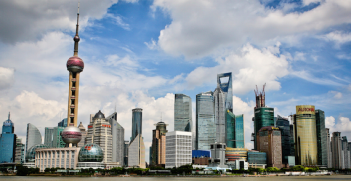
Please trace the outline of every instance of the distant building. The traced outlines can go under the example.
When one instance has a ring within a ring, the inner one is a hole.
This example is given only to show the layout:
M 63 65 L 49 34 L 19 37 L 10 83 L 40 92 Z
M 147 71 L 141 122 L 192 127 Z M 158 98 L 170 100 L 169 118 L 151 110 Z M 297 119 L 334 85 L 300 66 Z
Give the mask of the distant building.
M 94 143 L 100 146 L 104 153 L 104 158 L 103 163 L 113 162 L 112 157 L 112 138 L 111 127 L 110 123 L 106 120 L 104 115 L 99 109 L 99 112 L 95 114 L 95 115 L 90 121 L 88 128 L 86 139 L 86 144 Z
M 128 167 L 133 167 L 146 168 L 145 161 L 145 147 L 144 143 L 143 138 L 141 135 L 137 135 L 134 140 L 131 141 L 129 145 L 128 152 L 129 157 L 128 158 Z
M 326 148 L 327 156 L 327 168 L 332 168 L 332 158 L 331 143 L 331 139 L 329 131 L 329 128 L 325 128 L 327 143 L 326 145 L 327 149 Z
M 166 133 L 168 132 L 166 126 L 168 125 L 161 121 L 156 124 L 155 123 L 156 128 L 157 129 L 153 130 L 152 144 L 151 156 L 150 165 L 157 166 L 163 166 L 164 168 L 166 161 Z
M 132 128 L 131 141 L 135 139 L 138 134 L 142 135 L 142 109 L 140 108 L 136 108 L 132 110 Z
M 316 110 L 315 111 L 316 123 L 317 141 L 317 153 L 318 165 L 321 167 L 327 167 L 328 163 L 327 146 L 327 140 L 325 128 L 325 115 L 324 111 L 318 109 Z
M 166 135 L 166 163 L 165 168 L 168 168 L 179 167 L 183 165 L 191 164 L 192 162 L 192 133 L 190 132 L 178 131 L 174 131 L 172 132 L 167 132 Z
M 69 169 L 67 168 L 75 169 L 77 168 L 78 158 L 78 156 L 80 148 L 78 147 L 69 147 L 65 148 L 41 148 L 35 149 L 35 167 L 41 168 L 40 169 L 41 173 L 42 171 L 43 173 L 46 168 L 60 168 Z
M 293 156 L 291 152 L 291 140 L 290 129 L 289 120 L 278 115 L 277 117 L 276 126 L 276 127 L 280 129 L 281 133 L 282 154 L 282 158 L 283 164 L 287 164 L 288 162 L 288 156 Z
M 53 132 L 54 128 L 52 127 L 45 127 L 44 140 L 44 144 L 46 145 L 50 148 L 54 147 L 53 146 Z
M 350 153 L 348 149 L 348 141 L 346 136 L 343 136 L 342 139 L 341 143 L 342 145 L 343 162 L 343 167 L 344 169 L 349 168 L 350 168 Z
M 295 142 L 294 137 L 295 139 L 294 132 L 294 125 L 292 124 L 290 124 L 290 151 L 291 155 L 295 156 Z
M 195 149 L 198 150 L 209 150 L 210 148 L 210 144 L 215 143 L 216 137 L 216 126 L 214 118 L 214 99 L 212 90 L 207 92 L 196 94 L 196 128 Z
M 209 167 L 213 167 L 228 168 L 228 166 L 226 164 L 226 144 L 224 143 L 215 143 L 211 144 L 211 161 Z
M 228 161 L 243 160 L 247 161 L 247 159 L 248 149 L 244 148 L 234 148 L 226 147 L 226 151 L 225 152 L 226 158 Z
M 82 123 L 81 121 L 78 127 L 79 128 L 82 135 L 81 139 L 77 146 L 79 147 L 83 147 L 85 144 L 85 139 L 87 135 L 87 132 L 83 124 Z
M 183 131 L 192 132 L 192 102 L 190 97 L 186 95 L 182 94 L 175 94 L 174 111 L 174 130 L 177 131 Z
M 129 142 L 130 141 L 126 140 L 124 142 L 124 153 L 123 151 L 124 155 L 124 159 L 123 166 L 128 166 L 128 154 Z
M 265 152 L 267 155 L 267 166 L 270 167 L 274 167 L 281 168 L 283 167 L 282 160 L 282 154 L 281 135 L 281 131 L 277 128 L 272 126 L 268 126 L 260 129 L 258 133 L 257 139 L 257 143 L 258 151 Z
M 315 115 L 315 107 L 312 105 L 300 105 L 296 107 L 296 115 L 293 116 L 294 127 L 295 145 L 295 151 L 296 165 L 303 165 L 307 166 L 318 165 L 318 161 L 317 140 L 316 122 Z
M 23 159 L 25 159 L 24 156 L 24 152 L 25 146 L 22 142 L 22 139 L 20 138 L 16 138 L 16 143 L 15 158 L 15 163 L 19 164 L 23 164 L 25 160 Z
M 332 168 L 338 169 L 342 169 L 343 165 L 342 152 L 341 135 L 341 133 L 339 132 L 333 132 L 332 135 L 331 142 L 332 160 Z
M 249 153 L 247 154 L 248 158 L 249 167 L 254 168 L 261 168 L 265 169 L 267 165 L 267 154 L 265 152 L 253 151 L 252 150 L 247 152 Z
M 225 105 L 225 94 L 221 89 L 219 86 L 215 89 L 214 94 L 214 111 L 215 115 L 216 133 L 216 142 L 219 143 L 226 143 L 226 123 L 225 116 L 226 112 Z
M 43 144 L 36 144 L 38 145 L 34 145 L 28 149 L 26 153 L 24 166 L 26 166 L 30 168 L 34 168 L 36 167 L 35 160 L 36 162 L 35 158 L 36 160 L 35 154 L 36 156 L 36 150 L 42 148 L 47 148 L 49 147 Z M 40 164 L 39 162 L 36 164 Z
M 233 100 L 232 83 L 232 72 L 227 72 L 229 73 L 225 73 L 217 74 L 217 87 L 218 87 L 223 91 L 224 95 L 225 108 L 223 109 L 227 110 L 227 109 L 231 112 L 233 112 Z
M 196 165 L 208 165 L 210 164 L 211 156 L 211 151 L 209 150 L 192 150 L 192 163 L 194 166 L 192 167 L 196 168 Z
M 87 144 L 83 146 L 82 146 L 79 151 L 77 168 L 80 169 L 87 169 L 91 168 L 96 169 L 101 168 L 99 169 L 104 169 L 104 165 L 102 163 L 104 157 L 103 155 L 103 151 L 100 146 L 99 146 L 96 144 Z
M 67 127 L 67 118 L 64 118 L 62 121 L 58 122 L 58 127 Z
M 33 124 L 29 123 L 27 125 L 26 143 L 26 151 L 28 151 L 28 149 L 35 145 L 43 143 L 42 142 L 42 137 L 40 132 Z
M 113 140 L 112 147 L 112 158 L 113 162 L 119 162 L 122 166 L 124 162 L 124 129 L 117 121 L 117 112 L 115 112 L 113 113 L 105 119 L 110 123 L 112 131 L 112 142 Z
M 2 129 L 2 133 L 0 136 L 0 163 L 13 163 L 15 162 L 16 150 L 16 139 L 17 137 L 15 133 L 14 135 L 14 124 L 10 119 L 10 114 L 9 112 L 8 119 L 9 120 L 4 121 L 3 124 Z
M 226 141 L 227 147 L 236 148 L 243 148 L 245 147 L 244 134 L 244 115 L 234 115 L 228 108 L 227 111 L 225 115 L 226 123 Z

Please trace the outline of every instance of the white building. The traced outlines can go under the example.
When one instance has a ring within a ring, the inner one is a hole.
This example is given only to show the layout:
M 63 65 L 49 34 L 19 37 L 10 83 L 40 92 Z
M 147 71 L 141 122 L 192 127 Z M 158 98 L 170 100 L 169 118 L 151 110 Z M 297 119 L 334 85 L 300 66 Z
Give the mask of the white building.
M 192 133 L 190 132 L 178 131 L 172 131 L 174 132 L 170 132 L 166 133 L 166 162 L 165 167 L 168 168 L 179 167 L 183 165 L 192 164 Z
M 65 148 L 40 148 L 35 150 L 35 167 L 36 167 L 40 168 L 41 173 L 42 172 L 47 168 L 56 168 L 56 167 L 68 169 L 67 168 L 77 169 L 78 157 L 78 156 L 80 148 L 78 147 L 67 147 Z
M 129 167 L 133 167 L 146 168 L 145 159 L 145 147 L 143 139 L 141 135 L 139 133 L 129 145 L 128 152 L 129 157 L 128 158 L 128 165 Z

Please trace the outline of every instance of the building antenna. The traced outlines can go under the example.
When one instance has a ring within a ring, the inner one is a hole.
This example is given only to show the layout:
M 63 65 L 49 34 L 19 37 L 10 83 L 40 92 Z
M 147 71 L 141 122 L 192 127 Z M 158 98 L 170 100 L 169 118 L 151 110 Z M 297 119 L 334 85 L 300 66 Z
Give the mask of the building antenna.
M 80 1 L 78 1 L 78 5 L 77 18 L 76 30 L 76 34 L 74 38 L 75 43 L 74 46 L 74 56 L 78 56 L 78 43 L 80 40 L 80 38 L 78 34 L 79 26 L 79 11 Z
M 10 120 L 10 111 L 8 115 L 8 120 Z

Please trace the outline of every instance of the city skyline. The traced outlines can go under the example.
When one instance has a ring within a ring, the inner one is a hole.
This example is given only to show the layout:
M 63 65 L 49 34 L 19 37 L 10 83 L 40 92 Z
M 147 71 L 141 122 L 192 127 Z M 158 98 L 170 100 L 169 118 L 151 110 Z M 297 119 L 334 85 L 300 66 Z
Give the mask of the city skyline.
M 341 1 L 282 3 L 278 4 L 254 2 L 250 5 L 240 2 L 227 2 L 232 4 L 212 3 L 213 10 L 206 9 L 200 1 L 195 9 L 211 16 L 203 30 L 203 34 L 191 35 L 192 27 L 197 32 L 202 31 L 199 24 L 190 25 L 188 20 L 178 15 L 178 10 L 184 6 L 193 7 L 185 2 L 181 4 L 164 1 L 134 1 L 130 3 L 121 0 L 115 5 L 112 1 L 104 2 L 97 8 L 93 1 L 81 2 L 80 56 L 84 59 L 86 68 L 81 76 L 80 98 L 78 122 L 88 125 L 89 115 L 100 109 L 108 114 L 117 110 L 119 117 L 117 121 L 125 128 L 125 137 L 129 139 L 131 131 L 131 110 L 137 107 L 143 108 L 143 130 L 152 130 L 161 112 L 165 123 L 170 125 L 168 129 L 173 130 L 173 112 L 174 94 L 180 92 L 190 96 L 192 100 L 192 119 L 195 124 L 195 97 L 198 93 L 213 90 L 216 86 L 216 74 L 233 72 L 233 113 L 245 115 L 245 145 L 250 149 L 253 145 L 249 138 L 253 130 L 252 116 L 255 98 L 253 91 L 255 85 L 259 86 L 267 83 L 266 105 L 274 108 L 274 114 L 286 117 L 295 111 L 294 105 L 313 105 L 325 112 L 326 126 L 331 132 L 340 131 L 342 136 L 351 137 L 350 106 L 350 75 L 348 71 L 350 57 L 349 53 L 351 38 L 349 24 L 351 20 L 345 20 L 342 13 L 350 14 L 350 10 L 341 5 Z M 45 127 L 52 127 L 64 118 L 67 111 L 67 71 L 63 65 L 72 54 L 72 34 L 75 30 L 76 18 L 76 2 L 50 2 L 32 1 L 26 8 L 35 14 L 34 5 L 42 10 L 50 9 L 60 13 L 48 17 L 45 10 L 34 17 L 24 15 L 19 9 L 25 7 L 19 2 L 1 2 L 0 7 L 11 7 L 16 16 L 3 11 L 0 21 L 6 29 L 0 31 L 0 77 L 1 107 L 0 114 L 5 119 L 8 111 L 12 112 L 12 120 L 16 126 L 15 133 L 24 140 L 26 132 L 26 124 L 31 123 L 38 127 L 43 136 Z M 264 16 L 237 11 L 248 16 L 236 19 L 234 12 L 224 19 L 220 18 L 216 8 L 227 12 L 229 7 L 237 8 L 240 7 L 255 8 Z M 272 20 L 269 15 L 275 15 L 282 20 L 292 18 L 298 25 L 287 30 L 283 28 L 286 24 L 270 24 Z M 329 18 L 337 20 L 332 23 L 323 23 L 320 28 L 305 24 L 300 20 L 310 18 L 318 22 L 325 22 Z M 255 22 L 259 19 L 266 24 L 261 27 L 249 27 L 244 21 Z M 146 149 L 151 145 L 152 134 L 144 131 Z M 207 25 L 211 25 L 219 19 L 213 31 L 213 36 L 208 36 Z M 16 21 L 9 23 L 6 17 L 24 20 L 30 24 L 20 24 Z M 225 27 L 227 20 L 233 20 L 233 27 Z M 267 25 L 278 28 L 271 34 Z M 230 33 L 218 32 L 218 29 L 228 29 Z M 177 26 L 183 26 L 184 31 L 177 32 Z M 341 8 L 338 12 L 332 11 L 334 6 Z M 184 11 L 190 17 L 194 16 L 193 12 Z M 313 13 L 324 12 L 323 18 Z M 232 29 L 251 30 L 243 33 Z M 189 41 L 199 42 L 190 47 Z M 203 22 L 200 17 L 196 22 Z M 238 39 L 241 35 L 246 40 Z M 295 12 L 301 13 L 297 18 Z

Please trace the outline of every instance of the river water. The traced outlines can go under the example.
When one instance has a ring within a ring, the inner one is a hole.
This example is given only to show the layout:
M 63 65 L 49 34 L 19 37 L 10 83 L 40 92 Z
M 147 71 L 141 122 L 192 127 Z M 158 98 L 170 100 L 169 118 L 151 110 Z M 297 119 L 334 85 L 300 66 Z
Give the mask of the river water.
M 142 181 L 182 181 L 186 180 L 195 181 L 234 181 L 232 180 L 239 181 L 290 181 L 288 180 L 297 181 L 320 181 L 339 180 L 337 181 L 346 180 L 351 181 L 351 175 L 335 175 L 331 176 L 284 176 L 262 177 L 206 177 L 208 178 L 200 177 L 195 178 L 191 177 L 57 177 L 31 176 L 27 177 L 21 176 L 0 176 L 1 181 L 42 181 L 117 181 L 115 180 L 122 181 L 135 181 L 133 180 Z

